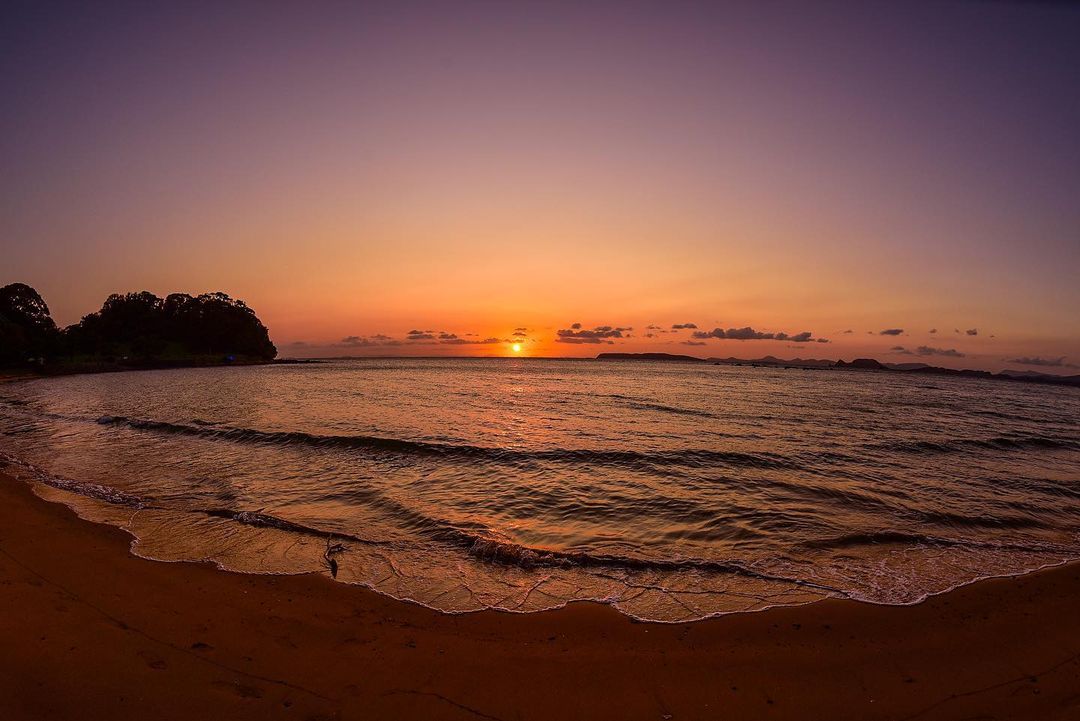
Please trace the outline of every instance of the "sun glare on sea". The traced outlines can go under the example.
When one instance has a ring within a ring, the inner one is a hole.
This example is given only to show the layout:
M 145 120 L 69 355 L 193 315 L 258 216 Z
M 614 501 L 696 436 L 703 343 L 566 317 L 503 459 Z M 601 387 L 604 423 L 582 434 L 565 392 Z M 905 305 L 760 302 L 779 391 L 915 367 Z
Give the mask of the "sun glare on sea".
M 511 348 L 513 352 L 518 353 L 522 350 L 522 347 L 520 343 L 516 343 L 512 344 Z

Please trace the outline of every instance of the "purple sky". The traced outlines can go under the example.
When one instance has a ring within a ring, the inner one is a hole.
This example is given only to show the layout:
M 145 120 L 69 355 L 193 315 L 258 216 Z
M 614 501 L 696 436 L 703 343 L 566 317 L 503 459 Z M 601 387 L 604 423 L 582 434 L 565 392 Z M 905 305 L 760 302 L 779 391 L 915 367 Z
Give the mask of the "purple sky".
M 286 354 L 357 352 L 344 338 L 407 338 L 409 329 L 507 341 L 515 328 L 528 328 L 526 353 L 585 355 L 598 348 L 556 341 L 571 324 L 636 328 L 613 341 L 622 348 L 705 354 L 901 358 L 929 347 L 935 362 L 974 367 L 1017 367 L 1015 360 L 1057 361 L 1061 373 L 1080 360 L 1080 7 L 1066 3 L 892 2 L 68 3 L 6 2 L 0 13 L 0 244 L 0 283 L 22 280 L 40 289 L 60 323 L 74 322 L 114 291 L 226 291 L 252 303 Z M 690 320 L 704 330 L 752 327 L 759 333 L 810 333 L 830 342 L 792 350 L 775 341 L 647 332 Z

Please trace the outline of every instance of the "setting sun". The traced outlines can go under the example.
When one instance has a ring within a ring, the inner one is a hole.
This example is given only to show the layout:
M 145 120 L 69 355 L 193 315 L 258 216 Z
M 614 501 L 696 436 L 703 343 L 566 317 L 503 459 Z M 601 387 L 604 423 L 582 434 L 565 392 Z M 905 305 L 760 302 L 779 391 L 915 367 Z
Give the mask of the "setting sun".
M 522 347 L 520 343 L 514 343 L 511 347 L 513 351 L 513 352 L 518 353 L 522 350 Z

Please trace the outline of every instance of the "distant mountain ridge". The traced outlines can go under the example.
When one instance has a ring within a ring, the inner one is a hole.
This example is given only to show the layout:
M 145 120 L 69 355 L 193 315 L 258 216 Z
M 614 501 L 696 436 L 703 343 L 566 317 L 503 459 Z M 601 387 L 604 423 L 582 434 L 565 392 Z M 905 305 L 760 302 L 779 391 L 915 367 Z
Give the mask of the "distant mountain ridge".
M 736 365 L 745 366 L 810 369 L 840 369 L 885 372 L 893 372 L 956 376 L 1039 383 L 1080 387 L 1080 375 L 1063 376 L 1030 371 L 1005 370 L 998 373 L 968 369 L 961 370 L 927 365 L 923 363 L 884 363 L 871 358 L 858 358 L 848 362 L 843 360 L 835 361 L 823 359 L 801 359 L 783 360 L 770 355 L 759 359 L 719 358 L 701 358 L 687 355 L 663 353 L 599 353 L 597 360 L 628 360 L 706 363 L 716 365 Z
M 672 354 L 666 353 L 634 353 L 606 352 L 598 354 L 597 359 L 602 360 L 637 360 L 702 363 L 706 362 L 705 359 L 687 355 Z
M 824 359 L 804 359 L 798 358 L 786 360 L 770 355 L 761 358 L 746 360 L 733 357 L 723 358 L 711 357 L 705 360 L 711 363 L 739 365 L 751 364 L 755 365 L 824 368 L 836 366 L 836 361 Z

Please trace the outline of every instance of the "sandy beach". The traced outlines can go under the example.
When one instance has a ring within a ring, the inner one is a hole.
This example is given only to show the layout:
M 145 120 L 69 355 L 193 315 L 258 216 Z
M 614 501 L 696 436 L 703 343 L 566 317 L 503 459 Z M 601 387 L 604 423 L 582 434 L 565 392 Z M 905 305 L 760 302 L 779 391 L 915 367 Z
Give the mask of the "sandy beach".
M 638 623 L 601 604 L 579 604 L 557 611 L 526 615 L 486 612 L 451 617 L 316 576 L 276 577 L 231 574 L 204 564 L 152 562 L 130 555 L 126 533 L 79 519 L 66 507 L 38 499 L 25 484 L 0 475 L 0 691 L 0 717 L 7 719 L 243 718 L 588 719 L 1074 719 L 1080 716 L 1080 566 L 1073 564 L 1018 578 L 983 581 L 910 607 L 883 607 L 841 600 L 673 625 Z

